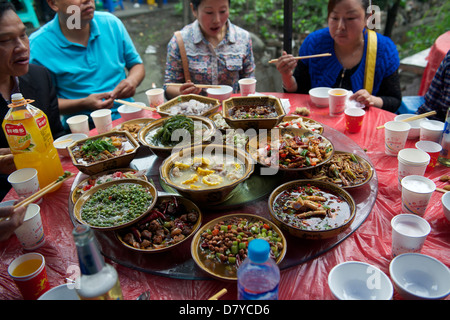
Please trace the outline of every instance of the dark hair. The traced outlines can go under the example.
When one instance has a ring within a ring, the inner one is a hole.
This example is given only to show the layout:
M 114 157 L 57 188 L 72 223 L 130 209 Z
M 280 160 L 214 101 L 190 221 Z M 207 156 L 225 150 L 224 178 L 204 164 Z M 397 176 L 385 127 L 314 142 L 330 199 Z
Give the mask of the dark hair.
M 0 2 L 0 19 L 2 18 L 5 13 L 9 10 L 16 12 L 14 5 L 11 2 L 2 0 Z
M 202 1 L 203 0 L 191 0 L 192 6 L 193 4 L 193 9 L 196 10 L 197 10 Z M 230 6 L 231 4 L 231 0 L 228 0 L 229 4 Z
M 328 17 L 333 10 L 334 10 L 335 6 L 343 0 L 329 0 L 328 5 Z M 363 7 L 364 12 L 368 12 L 366 11 L 370 4 L 370 1 L 368 0 L 360 0 L 361 4 L 362 9 Z

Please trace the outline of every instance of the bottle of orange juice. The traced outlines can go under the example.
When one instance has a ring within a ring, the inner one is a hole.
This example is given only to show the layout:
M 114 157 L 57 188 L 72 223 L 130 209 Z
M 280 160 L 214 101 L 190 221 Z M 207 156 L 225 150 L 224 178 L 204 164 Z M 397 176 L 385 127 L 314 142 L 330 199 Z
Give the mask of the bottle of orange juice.
M 53 144 L 53 138 L 47 117 L 44 112 L 30 104 L 34 100 L 27 100 L 19 93 L 11 95 L 11 101 L 10 108 L 3 121 L 2 126 L 10 148 L 14 156 L 15 165 L 17 169 L 26 168 L 35 168 L 38 172 L 38 177 L 40 189 L 55 181 L 64 173 L 57 151 Z

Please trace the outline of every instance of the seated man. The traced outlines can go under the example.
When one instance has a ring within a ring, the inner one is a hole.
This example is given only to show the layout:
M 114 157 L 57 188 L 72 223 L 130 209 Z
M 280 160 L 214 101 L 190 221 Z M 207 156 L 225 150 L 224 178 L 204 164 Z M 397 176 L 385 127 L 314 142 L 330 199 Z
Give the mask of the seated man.
M 114 99 L 127 99 L 133 96 L 137 87 L 145 77 L 145 70 L 141 59 L 135 48 L 131 39 L 122 22 L 112 14 L 104 12 L 95 12 L 95 0 L 81 2 L 76 0 L 48 0 L 49 5 L 56 13 L 55 18 L 30 35 L 31 53 L 31 62 L 37 64 L 45 66 L 51 73 L 55 84 L 59 102 L 60 113 L 64 116 L 63 125 L 68 128 L 65 120 L 74 114 L 89 114 L 96 109 L 112 108 L 113 114 L 113 120 L 120 117 L 114 104 Z M 128 76 L 124 70 L 128 68 Z
M 450 52 L 449 50 L 440 65 L 431 83 L 429 88 L 424 97 L 425 101 L 423 105 L 419 107 L 416 113 L 420 114 L 436 110 L 437 114 L 428 118 L 445 122 L 446 118 L 447 111 L 450 105 Z
M 16 13 L 14 8 L 10 2 L 3 0 L 0 3 L 0 119 L 3 119 L 9 110 L 9 106 L 11 94 L 21 92 L 25 98 L 34 100 L 33 105 L 42 110 L 47 116 L 54 139 L 64 134 L 64 130 L 61 124 L 57 97 L 48 70 L 40 66 L 29 64 L 29 41 L 26 32 L 26 28 Z M 11 187 L 6 178 L 8 174 L 14 171 L 15 167 L 10 149 L 3 130 L 0 131 L 0 155 L 10 155 L 0 159 L 0 201 L 4 197 Z

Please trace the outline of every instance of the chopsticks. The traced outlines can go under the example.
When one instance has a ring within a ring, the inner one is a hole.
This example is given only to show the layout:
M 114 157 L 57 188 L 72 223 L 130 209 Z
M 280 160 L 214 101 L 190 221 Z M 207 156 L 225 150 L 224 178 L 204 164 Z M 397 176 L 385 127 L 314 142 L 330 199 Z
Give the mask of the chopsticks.
M 198 88 L 221 88 L 221 86 L 217 85 L 209 85 L 193 84 Z M 184 85 L 184 83 L 166 83 L 166 86 L 180 86 Z
M 294 57 L 295 60 L 299 60 L 315 58 L 331 56 L 333 54 L 329 53 L 323 53 L 321 54 L 317 54 L 313 55 L 305 56 Z M 271 61 L 270 59 L 268 63 L 274 63 L 278 62 L 278 59 L 272 59 Z
M 449 191 L 441 188 L 437 188 L 434 190 L 442 193 L 445 193 Z
M 227 289 L 225 288 L 221 290 L 217 293 L 209 298 L 208 300 L 217 300 L 222 296 L 227 293 Z
M 21 206 L 26 206 L 35 201 L 39 199 L 44 195 L 54 188 L 59 186 L 65 181 L 73 175 L 71 172 L 65 172 L 63 176 L 56 180 L 29 197 L 14 205 L 14 208 L 17 208 Z
M 416 120 L 428 117 L 436 114 L 436 111 L 432 111 L 425 113 L 415 116 L 410 117 L 399 121 L 403 122 L 407 122 Z M 383 129 L 384 127 L 384 125 L 380 126 L 375 129 Z
M 119 99 L 115 99 L 115 102 L 121 103 L 126 105 L 135 107 L 139 108 L 156 112 L 157 111 L 156 108 L 154 108 L 146 106 L 142 106 L 142 105 L 127 101 Z
M 13 154 L 6 154 L 4 155 L 0 155 L 0 159 L 6 158 L 7 157 Z

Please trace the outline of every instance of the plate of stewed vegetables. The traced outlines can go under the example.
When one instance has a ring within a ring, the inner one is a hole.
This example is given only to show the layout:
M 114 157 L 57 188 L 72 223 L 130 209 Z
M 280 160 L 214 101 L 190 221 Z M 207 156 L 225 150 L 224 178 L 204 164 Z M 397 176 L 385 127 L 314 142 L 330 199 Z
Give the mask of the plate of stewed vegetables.
M 292 128 L 280 128 L 263 132 L 251 138 L 247 145 L 247 151 L 252 157 L 257 162 L 263 166 L 286 171 L 299 171 L 311 169 L 327 163 L 331 158 L 334 152 L 334 147 L 331 141 L 322 135 L 306 129 Z
M 247 256 L 248 252 L 248 244 L 253 240 L 259 238 L 268 241 L 271 247 L 270 256 L 274 259 L 277 264 L 281 263 L 286 253 L 287 247 L 287 242 L 282 232 L 274 223 L 263 217 L 251 214 L 243 213 L 237 213 L 223 216 L 212 220 L 201 227 L 194 237 L 191 244 L 191 254 L 196 264 L 204 271 L 211 276 L 218 279 L 230 281 L 237 281 L 237 270 Z
M 147 215 L 135 223 L 127 227 L 115 231 L 117 239 L 127 248 L 131 250 L 143 253 L 156 253 L 170 250 L 179 245 L 185 242 L 192 237 L 201 225 L 202 217 L 200 209 L 190 200 L 178 195 L 167 194 L 159 196 L 156 204 Z
M 109 181 L 91 188 L 78 199 L 74 206 L 73 210 L 75 219 L 80 223 L 89 225 L 92 229 L 111 230 L 116 230 L 130 225 L 136 222 L 142 218 L 155 206 L 158 196 L 157 190 L 150 182 L 140 179 L 121 179 L 119 180 Z

